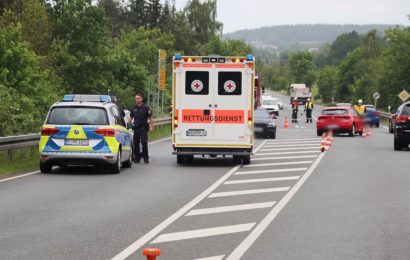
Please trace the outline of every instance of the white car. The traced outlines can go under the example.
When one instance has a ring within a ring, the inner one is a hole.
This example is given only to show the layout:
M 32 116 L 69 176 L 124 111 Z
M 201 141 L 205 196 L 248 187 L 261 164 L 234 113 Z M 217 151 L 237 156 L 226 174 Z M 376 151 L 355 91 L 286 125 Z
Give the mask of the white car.
M 263 97 L 261 103 L 261 107 L 265 109 L 271 113 L 272 114 L 279 115 L 279 106 L 278 101 L 276 98 L 270 97 Z
M 283 110 L 283 102 L 281 98 L 276 98 L 279 106 L 280 110 Z

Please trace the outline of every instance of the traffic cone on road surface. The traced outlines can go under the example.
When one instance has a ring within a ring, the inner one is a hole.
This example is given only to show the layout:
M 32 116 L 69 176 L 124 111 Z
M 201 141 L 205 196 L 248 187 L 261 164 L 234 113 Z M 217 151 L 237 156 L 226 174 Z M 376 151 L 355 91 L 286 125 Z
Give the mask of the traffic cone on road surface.
M 371 128 L 370 126 L 368 129 L 367 136 L 371 136 L 372 135 Z
M 363 129 L 362 137 L 367 137 L 368 136 L 367 129 L 365 126 Z
M 289 128 L 289 125 L 288 118 L 289 117 L 285 116 L 285 120 L 284 127 L 285 129 Z
M 160 255 L 161 253 L 160 249 L 156 248 L 145 248 L 143 251 L 143 255 L 146 256 L 147 256 L 147 260 L 156 260 L 156 257 Z
M 332 146 L 333 140 L 333 134 L 331 129 L 328 133 L 326 140 L 327 148 L 327 149 L 331 148 L 329 147 Z
M 324 133 L 323 133 L 321 142 L 320 147 L 321 152 L 325 152 L 327 150 L 326 146 L 327 148 L 326 141 L 326 137 Z

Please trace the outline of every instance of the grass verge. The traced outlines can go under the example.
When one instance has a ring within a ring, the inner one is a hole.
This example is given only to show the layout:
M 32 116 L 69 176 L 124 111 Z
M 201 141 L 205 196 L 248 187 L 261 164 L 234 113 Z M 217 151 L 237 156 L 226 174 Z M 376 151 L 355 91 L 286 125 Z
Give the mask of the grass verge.
M 18 173 L 22 173 L 30 171 L 38 170 L 39 166 L 39 156 L 38 147 L 36 146 L 32 148 L 26 148 L 17 150 L 13 150 L 11 159 L 7 151 L 0 151 L 0 177 L 4 177 L 10 175 Z M 153 141 L 161 139 L 170 136 L 171 130 L 171 125 L 164 125 L 164 126 L 155 127 L 155 131 L 149 133 L 149 141 Z

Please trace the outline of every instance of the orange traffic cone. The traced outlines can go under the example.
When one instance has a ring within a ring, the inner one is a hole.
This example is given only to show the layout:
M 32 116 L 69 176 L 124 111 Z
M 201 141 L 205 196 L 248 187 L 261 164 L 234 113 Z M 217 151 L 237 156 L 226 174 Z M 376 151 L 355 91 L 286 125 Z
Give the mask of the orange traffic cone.
M 371 128 L 370 126 L 368 129 L 367 136 L 371 136 L 372 135 Z
M 289 128 L 289 125 L 288 118 L 289 117 L 285 116 L 285 120 L 284 127 L 285 129 Z
M 367 129 L 365 126 L 363 129 L 362 137 L 367 137 L 368 136 Z
M 333 140 L 333 135 L 331 129 L 328 133 L 326 140 L 327 148 L 327 149 L 331 148 L 329 147 L 332 146 Z
M 155 260 L 157 256 L 159 256 L 161 253 L 160 249 L 156 248 L 145 248 L 143 251 L 143 255 L 146 256 L 147 256 L 147 260 Z
M 326 142 L 326 138 L 324 133 L 323 133 L 321 142 L 320 147 L 321 152 L 323 152 L 327 150 Z

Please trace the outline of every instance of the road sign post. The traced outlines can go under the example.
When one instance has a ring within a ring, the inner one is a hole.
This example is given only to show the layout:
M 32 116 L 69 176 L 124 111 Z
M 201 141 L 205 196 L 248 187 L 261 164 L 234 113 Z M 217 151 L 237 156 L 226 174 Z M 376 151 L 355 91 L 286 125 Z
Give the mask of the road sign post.
M 374 94 L 373 92 L 373 97 L 375 101 L 375 108 L 377 108 L 377 101 L 380 97 L 380 93 L 379 92 L 375 92 Z

